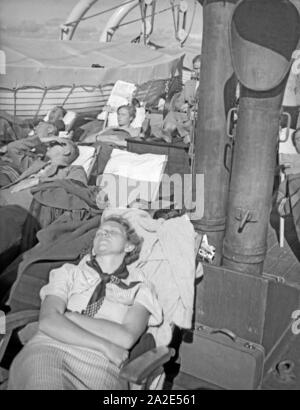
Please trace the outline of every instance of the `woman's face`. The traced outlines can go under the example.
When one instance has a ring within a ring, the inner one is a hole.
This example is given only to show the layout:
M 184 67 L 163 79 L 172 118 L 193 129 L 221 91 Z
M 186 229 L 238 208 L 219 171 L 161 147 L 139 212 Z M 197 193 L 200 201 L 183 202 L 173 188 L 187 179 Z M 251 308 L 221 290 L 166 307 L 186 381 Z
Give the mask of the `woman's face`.
M 46 154 L 49 160 L 56 160 L 60 159 L 64 157 L 64 147 L 63 147 L 59 145 L 54 145 L 56 146 L 52 146 L 48 147 Z
M 300 131 L 297 131 L 294 138 L 295 142 L 295 147 L 298 154 L 300 154 Z
M 126 108 L 122 108 L 118 110 L 117 114 L 117 118 L 119 126 L 129 126 L 131 122 L 131 120 L 129 112 Z
M 49 160 L 59 162 L 63 162 L 70 152 L 71 149 L 68 143 L 69 142 L 61 142 L 63 141 L 58 142 L 54 140 L 54 141 L 49 142 L 46 154 Z
M 119 255 L 128 252 L 128 246 L 129 244 L 127 240 L 125 228 L 117 222 L 113 221 L 107 221 L 102 224 L 98 230 L 94 239 L 93 248 L 96 255 L 107 255 L 112 254 Z

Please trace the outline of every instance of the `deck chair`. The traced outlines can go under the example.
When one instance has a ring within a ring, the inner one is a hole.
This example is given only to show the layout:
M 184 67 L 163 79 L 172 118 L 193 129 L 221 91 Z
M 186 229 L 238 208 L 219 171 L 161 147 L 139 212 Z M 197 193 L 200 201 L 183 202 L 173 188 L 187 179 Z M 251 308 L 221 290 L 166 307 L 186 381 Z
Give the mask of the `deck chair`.
M 155 389 L 160 390 L 162 389 L 165 378 L 163 365 L 169 361 L 175 354 L 175 349 L 164 346 L 159 346 L 161 347 L 154 348 L 144 353 L 138 357 L 126 363 L 122 368 L 120 372 L 120 378 L 128 382 L 129 389 L 134 390 L 151 390 Z M 14 330 L 27 325 L 28 324 L 37 321 L 39 316 L 39 310 L 27 310 L 9 314 L 6 320 L 6 336 L 0 343 L 0 361 L 2 360 L 10 339 Z M 5 390 L 8 376 L 8 371 L 0 367 L 0 390 Z
M 66 262 L 66 258 L 63 254 L 68 254 L 68 262 L 75 261 L 81 258 L 81 252 L 86 250 L 94 236 L 98 226 L 100 217 L 96 217 L 93 221 L 89 221 L 74 234 L 69 236 L 67 249 L 61 249 L 59 242 L 56 248 L 61 250 L 61 260 L 51 261 L 49 257 L 45 260 L 47 253 L 51 253 L 51 249 L 44 249 L 39 248 L 40 257 L 40 261 L 35 263 L 31 255 L 23 267 L 22 275 L 19 276 L 11 292 L 9 303 L 11 311 L 6 318 L 6 336 L 0 342 L 0 362 L 2 360 L 13 332 L 17 329 L 37 320 L 38 319 L 40 302 L 39 295 L 39 290 L 48 280 L 49 270 L 56 268 Z M 120 377 L 128 381 L 130 389 L 160 389 L 163 387 L 164 377 L 163 365 L 169 361 L 175 354 L 175 350 L 167 346 L 159 346 L 146 352 L 125 364 L 121 370 Z M 195 251 L 200 243 L 198 235 L 195 238 Z
M 49 207 L 40 203 L 33 198 L 29 210 L 30 218 L 27 218 L 23 230 L 23 239 L 21 245 L 22 253 L 36 244 L 35 238 L 38 229 L 44 228 L 53 222 L 62 215 L 65 211 L 64 209 L 55 207 Z M 91 146 L 79 145 L 79 157 L 72 164 L 76 166 L 82 166 L 87 174 L 88 182 L 90 181 L 93 169 L 97 160 L 100 147 L 96 148 Z M 81 218 L 84 218 L 84 212 L 81 212 Z M 33 221 L 35 221 L 35 225 L 33 230 Z
M 293 216 L 299 239 L 300 237 L 300 229 L 299 225 L 300 211 L 299 193 L 300 177 L 300 156 L 297 152 L 293 142 L 293 138 L 294 134 L 300 131 L 300 129 L 295 130 L 288 128 L 280 130 L 279 145 L 279 152 L 280 178 L 280 183 L 279 191 L 285 190 L 286 198 L 282 201 L 283 192 L 279 192 L 278 196 L 282 202 L 280 206 L 282 213 L 286 207 L 285 203 L 287 203 L 287 208 L 289 208 Z M 284 239 L 285 221 L 282 216 L 280 219 L 280 246 L 284 248 Z M 288 167 L 284 167 L 288 164 Z

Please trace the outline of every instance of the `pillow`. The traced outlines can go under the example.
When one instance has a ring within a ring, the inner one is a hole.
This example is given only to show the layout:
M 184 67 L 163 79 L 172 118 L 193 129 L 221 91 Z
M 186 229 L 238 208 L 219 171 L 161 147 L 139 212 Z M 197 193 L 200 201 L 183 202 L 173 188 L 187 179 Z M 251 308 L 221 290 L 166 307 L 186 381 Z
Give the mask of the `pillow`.
M 77 113 L 73 111 L 67 111 L 67 112 L 63 118 L 63 122 L 65 123 L 66 130 L 64 133 L 68 132 L 70 130 L 74 123 L 76 118 L 77 118 Z M 49 118 L 50 110 L 46 115 L 43 120 L 44 122 L 48 122 Z
M 114 149 L 104 171 L 100 184 L 103 191 L 107 194 L 110 205 L 116 208 L 128 206 L 136 201 L 152 202 L 157 200 L 159 188 L 167 160 L 167 155 L 145 154 L 138 154 L 116 149 Z
M 73 165 L 82 166 L 85 170 L 87 174 L 88 175 L 95 153 L 95 148 L 91 146 L 82 146 L 78 145 L 79 151 L 79 157 L 71 164 Z

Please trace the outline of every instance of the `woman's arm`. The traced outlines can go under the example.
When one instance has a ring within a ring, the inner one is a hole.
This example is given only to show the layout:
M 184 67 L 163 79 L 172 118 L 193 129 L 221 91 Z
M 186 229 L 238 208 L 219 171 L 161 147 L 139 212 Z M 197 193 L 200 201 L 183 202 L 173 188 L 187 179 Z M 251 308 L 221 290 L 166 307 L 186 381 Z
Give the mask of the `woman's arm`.
M 113 343 L 113 341 L 108 341 L 99 336 L 88 331 L 72 321 L 65 314 L 66 308 L 66 304 L 60 297 L 50 295 L 45 298 L 42 304 L 40 312 L 39 325 L 40 330 L 47 335 L 61 342 L 72 345 L 89 348 L 94 350 L 99 351 L 105 355 L 114 363 L 119 366 L 127 359 L 128 353 L 125 349 Z
M 84 138 L 85 139 L 81 142 L 88 143 L 93 143 L 97 142 L 97 138 L 99 134 L 99 132 L 97 132 L 92 134 L 91 134 Z
M 91 333 L 120 346 L 127 350 L 131 349 L 140 337 L 146 330 L 150 314 L 145 307 L 140 304 L 134 304 L 129 310 L 125 318 L 125 321 L 121 324 L 116 323 L 108 320 L 87 317 L 77 313 L 72 312 L 66 314 L 69 319 L 79 326 Z

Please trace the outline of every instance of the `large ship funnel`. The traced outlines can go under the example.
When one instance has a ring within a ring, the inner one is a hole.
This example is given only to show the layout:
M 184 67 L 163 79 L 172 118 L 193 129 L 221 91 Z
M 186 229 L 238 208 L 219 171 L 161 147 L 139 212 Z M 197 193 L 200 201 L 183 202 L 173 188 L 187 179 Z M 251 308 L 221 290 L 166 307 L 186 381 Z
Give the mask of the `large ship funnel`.
M 234 69 L 240 83 L 240 101 L 238 113 L 238 121 L 229 198 L 229 204 L 224 245 L 224 266 L 234 270 L 256 275 L 261 275 L 267 248 L 267 233 L 272 200 L 278 138 L 280 114 L 284 90 L 290 67 L 291 58 L 299 40 L 300 26 L 298 10 L 289 0 L 243 0 L 236 6 L 232 18 L 230 30 L 231 52 Z

